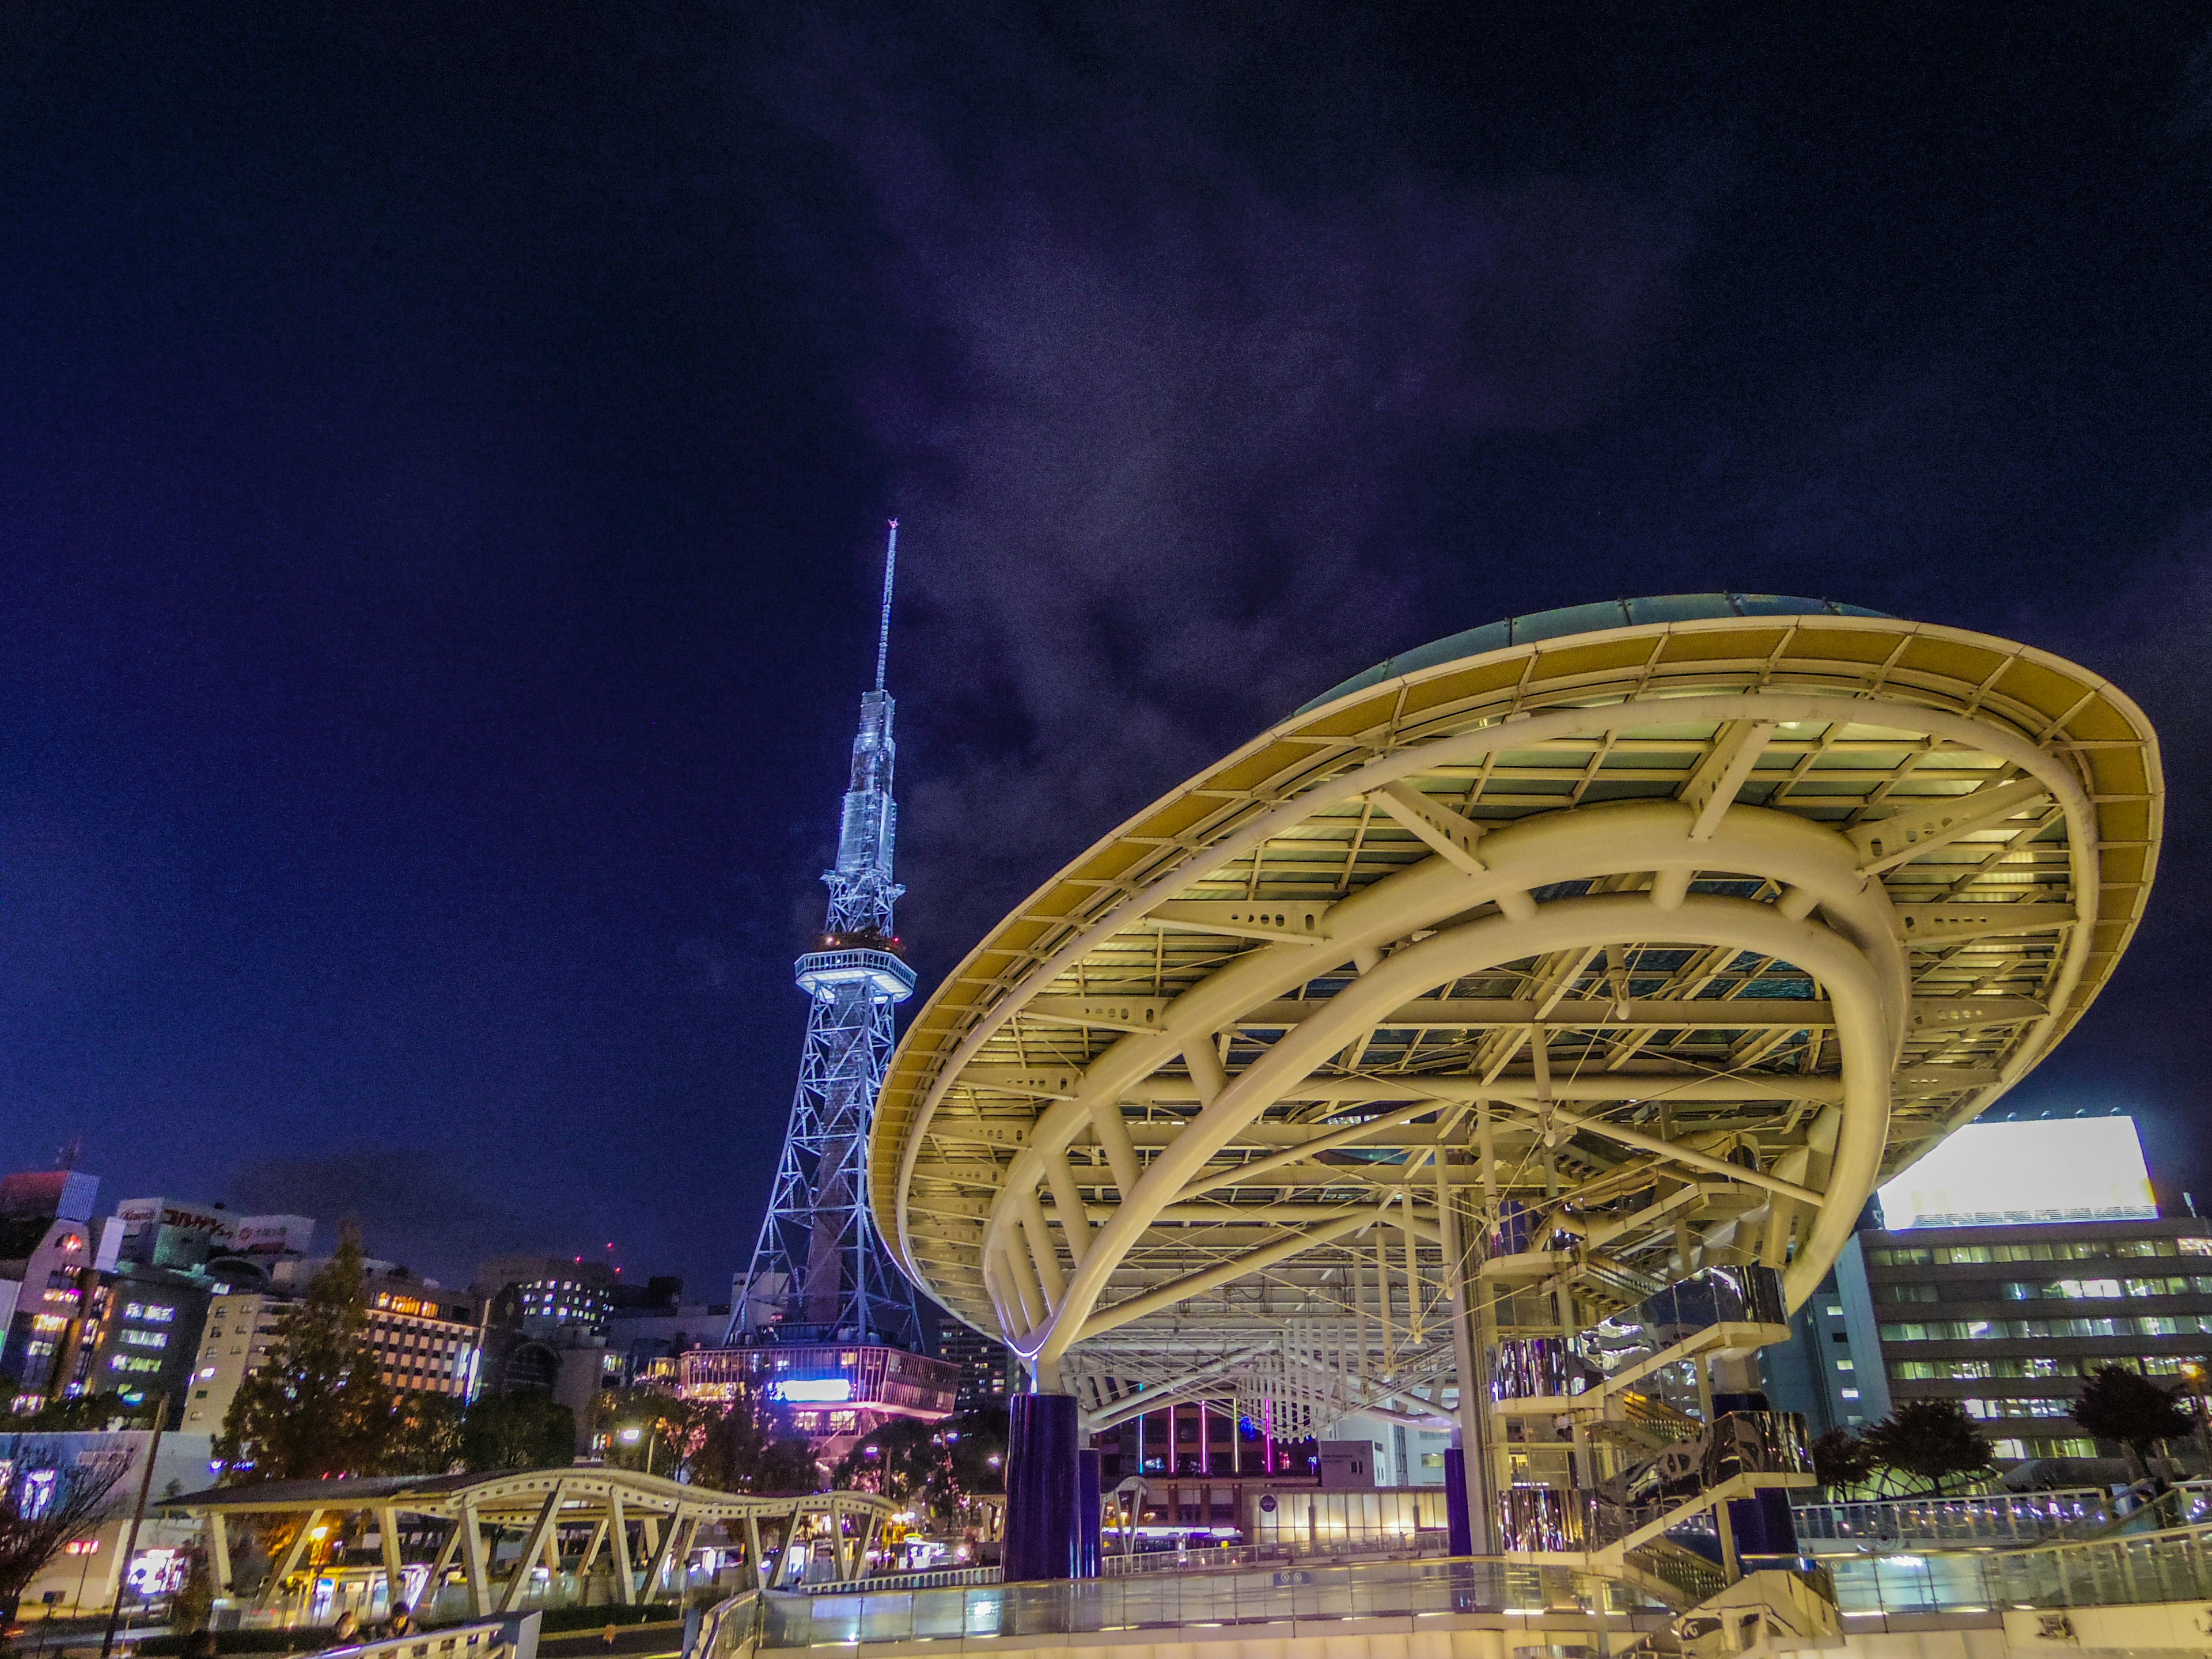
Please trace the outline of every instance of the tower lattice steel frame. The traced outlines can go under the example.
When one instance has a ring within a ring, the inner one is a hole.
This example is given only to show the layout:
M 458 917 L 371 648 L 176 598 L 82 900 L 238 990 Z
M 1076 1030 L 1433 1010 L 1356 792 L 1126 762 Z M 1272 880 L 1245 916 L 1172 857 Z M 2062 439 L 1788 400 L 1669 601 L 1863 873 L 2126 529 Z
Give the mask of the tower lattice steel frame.
M 913 1290 L 881 1245 L 867 1202 L 866 1158 L 874 1106 L 894 1042 L 894 1006 L 911 996 L 915 978 L 901 955 L 893 929 L 894 903 L 905 890 L 894 879 L 893 701 L 885 690 L 885 669 L 896 550 L 896 520 L 888 538 L 874 690 L 863 695 L 835 867 L 823 873 L 830 897 L 821 946 L 797 958 L 794 980 L 811 1004 L 787 1134 L 750 1269 L 737 1288 L 729 1341 L 883 1341 L 913 1346 L 920 1335 Z

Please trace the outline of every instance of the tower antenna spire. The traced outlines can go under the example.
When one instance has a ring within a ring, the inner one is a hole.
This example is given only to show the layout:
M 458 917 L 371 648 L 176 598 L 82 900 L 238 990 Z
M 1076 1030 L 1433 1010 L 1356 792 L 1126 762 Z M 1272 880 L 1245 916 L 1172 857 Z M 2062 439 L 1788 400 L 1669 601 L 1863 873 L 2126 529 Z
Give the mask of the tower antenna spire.
M 890 623 L 896 551 L 897 519 L 889 520 L 889 533 L 885 563 L 874 690 L 879 693 L 884 691 L 889 631 Z

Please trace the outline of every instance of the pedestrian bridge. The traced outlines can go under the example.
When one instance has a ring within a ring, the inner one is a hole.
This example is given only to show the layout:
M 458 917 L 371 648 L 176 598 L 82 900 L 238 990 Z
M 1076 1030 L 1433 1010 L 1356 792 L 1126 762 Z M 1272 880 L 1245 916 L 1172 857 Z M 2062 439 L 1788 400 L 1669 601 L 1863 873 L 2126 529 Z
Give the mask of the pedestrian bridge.
M 844 1492 L 776 1495 L 733 1494 L 612 1468 L 576 1467 L 482 1474 L 263 1482 L 210 1489 L 167 1500 L 162 1510 L 202 1521 L 218 1593 L 245 1623 L 324 1623 L 342 1609 L 317 1604 L 341 1578 L 327 1560 L 348 1528 L 376 1531 L 380 1553 L 374 1568 L 349 1570 L 363 1595 L 363 1616 L 400 1599 L 427 1618 L 476 1617 L 603 1601 L 624 1607 L 680 1597 L 695 1577 L 689 1565 L 703 1529 L 717 1527 L 755 1570 L 763 1560 L 762 1525 L 770 1525 L 779 1541 L 812 1540 L 840 1582 L 860 1573 L 877 1531 L 898 1506 L 873 1494 Z M 272 1522 L 295 1522 L 270 1571 L 243 1584 L 233 1548 Z

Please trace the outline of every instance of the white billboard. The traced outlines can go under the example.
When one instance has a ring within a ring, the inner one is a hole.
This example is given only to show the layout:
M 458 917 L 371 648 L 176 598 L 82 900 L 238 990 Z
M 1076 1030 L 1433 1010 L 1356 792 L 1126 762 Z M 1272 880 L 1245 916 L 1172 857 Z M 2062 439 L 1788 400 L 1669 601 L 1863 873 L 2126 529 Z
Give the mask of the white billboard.
M 1879 1198 L 1888 1229 L 2158 1218 L 2148 1172 L 2134 1121 L 2124 1115 L 1972 1124 L 1956 1132 L 1880 1190 Z

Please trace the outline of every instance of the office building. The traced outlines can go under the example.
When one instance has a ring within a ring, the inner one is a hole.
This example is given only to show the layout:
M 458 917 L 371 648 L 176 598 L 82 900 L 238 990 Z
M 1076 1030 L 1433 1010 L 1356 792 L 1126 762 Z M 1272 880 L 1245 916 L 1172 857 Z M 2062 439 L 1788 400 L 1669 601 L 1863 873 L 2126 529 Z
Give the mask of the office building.
M 514 1320 L 526 1335 L 549 1339 L 580 1332 L 603 1335 L 615 1308 L 619 1274 L 601 1261 L 528 1254 L 495 1257 L 479 1265 L 471 1287 L 478 1297 L 489 1300 L 511 1294 Z
M 642 1285 L 618 1285 L 613 1291 L 613 1305 L 606 1326 L 607 1348 L 621 1357 L 623 1385 L 653 1384 L 674 1391 L 679 1384 L 679 1357 L 694 1348 L 718 1342 L 729 1323 L 731 1310 L 727 1304 L 686 1303 L 682 1298 L 683 1279 L 671 1276 L 654 1276 Z
M 396 1277 L 389 1270 L 372 1274 L 368 1281 L 368 1340 L 380 1358 L 381 1381 L 397 1392 L 431 1394 L 467 1401 L 478 1390 L 481 1306 L 473 1297 L 424 1281 Z M 182 1418 L 186 1432 L 219 1433 L 240 1384 L 268 1362 L 293 1285 L 288 1283 L 271 1291 L 217 1296 L 210 1304 Z M 313 1273 L 284 1276 L 303 1291 Z
M 1859 1431 L 1909 1399 L 1955 1399 L 1984 1426 L 2002 1461 L 2118 1456 L 2083 1433 L 2069 1411 L 2087 1376 L 2115 1364 L 2172 1383 L 2187 1363 L 2212 1352 L 2212 1222 L 2160 1218 L 2132 1121 L 2122 1115 L 1978 1124 L 1965 1128 L 1880 1193 L 1880 1225 L 1863 1229 L 1838 1258 L 1834 1272 L 1797 1316 L 1798 1340 L 1769 1362 L 1775 1391 L 1819 1425 Z
M 956 1409 L 964 1413 L 989 1401 L 1003 1402 L 1007 1393 L 1010 1365 L 1009 1352 L 1001 1340 L 976 1331 L 957 1322 L 947 1322 L 937 1344 L 938 1357 L 958 1369 Z

